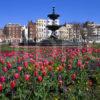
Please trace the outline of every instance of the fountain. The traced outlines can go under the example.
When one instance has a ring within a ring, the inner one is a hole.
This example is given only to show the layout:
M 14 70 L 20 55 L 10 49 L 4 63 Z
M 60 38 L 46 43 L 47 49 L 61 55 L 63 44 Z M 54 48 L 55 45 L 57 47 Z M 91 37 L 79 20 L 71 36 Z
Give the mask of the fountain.
M 47 28 L 52 31 L 52 33 L 50 37 L 50 38 L 57 39 L 57 37 L 55 33 L 61 26 L 62 25 L 58 25 L 55 23 L 55 19 L 56 21 L 60 15 L 55 13 L 55 7 L 53 7 L 53 11 L 51 15 L 50 13 L 48 16 L 52 21 L 52 25 L 47 25 Z
M 51 14 L 48 14 L 48 18 L 52 21 L 52 24 L 51 25 L 47 25 L 48 30 L 52 30 L 50 31 L 52 32 L 50 37 L 49 38 L 44 40 L 40 42 L 40 45 L 47 45 L 51 46 L 56 45 L 62 45 L 62 40 L 58 39 L 57 34 L 56 36 L 56 31 L 62 26 L 64 25 L 59 25 L 55 23 L 57 22 L 55 22 L 58 18 L 59 16 L 60 18 L 60 15 L 55 13 L 55 8 L 54 6 Z

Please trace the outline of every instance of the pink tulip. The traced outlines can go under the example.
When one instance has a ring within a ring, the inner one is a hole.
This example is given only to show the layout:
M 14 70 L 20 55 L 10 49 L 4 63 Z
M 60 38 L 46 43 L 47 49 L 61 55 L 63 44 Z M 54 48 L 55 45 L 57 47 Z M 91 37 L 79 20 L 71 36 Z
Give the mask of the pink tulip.
M 29 81 L 30 77 L 30 75 L 29 74 L 25 74 L 25 80 L 28 81 Z
M 7 67 L 4 67 L 2 68 L 3 72 L 7 72 L 8 71 Z
M 29 67 L 28 66 L 28 62 L 25 62 L 23 63 L 25 68 Z
M 5 82 L 6 80 L 5 76 L 1 76 L 0 78 L 1 82 Z
M 23 69 L 21 68 L 23 67 L 19 66 L 17 68 L 19 72 Z
M 15 79 L 18 79 L 20 77 L 19 73 L 15 73 L 14 76 Z

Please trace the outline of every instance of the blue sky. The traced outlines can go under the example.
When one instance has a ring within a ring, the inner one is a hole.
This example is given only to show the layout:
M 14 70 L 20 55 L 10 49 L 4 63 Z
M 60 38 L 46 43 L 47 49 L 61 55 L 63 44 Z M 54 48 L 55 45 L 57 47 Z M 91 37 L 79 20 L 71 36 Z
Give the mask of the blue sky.
M 0 0 L 0 27 L 2 27 L 6 24 L 10 22 L 13 23 L 19 23 L 23 25 L 25 24 L 26 25 L 29 20 L 33 20 L 34 21 L 39 18 L 47 18 L 47 14 L 51 12 L 52 5 L 56 7 L 57 14 L 58 13 L 61 15 L 60 20 L 61 23 L 68 22 L 83 22 L 89 20 L 93 21 L 97 23 L 100 23 L 100 0 Z

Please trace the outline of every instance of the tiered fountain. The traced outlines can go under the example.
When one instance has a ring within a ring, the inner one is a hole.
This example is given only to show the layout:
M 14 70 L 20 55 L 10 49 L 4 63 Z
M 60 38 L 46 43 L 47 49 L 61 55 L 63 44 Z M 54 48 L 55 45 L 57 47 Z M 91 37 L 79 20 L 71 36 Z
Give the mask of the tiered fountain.
M 41 41 L 41 43 L 39 44 L 44 45 L 52 45 L 50 46 L 55 45 L 62 45 L 62 40 L 58 39 L 57 34 L 56 36 L 56 32 L 62 25 L 55 24 L 57 23 L 55 22 L 58 18 L 59 16 L 60 18 L 60 15 L 55 13 L 55 7 L 53 7 L 53 10 L 51 14 L 48 14 L 48 17 L 51 21 L 52 19 L 52 25 L 47 25 L 48 30 L 51 30 L 52 31 L 51 35 L 48 39 Z
M 53 11 L 51 15 L 50 13 L 48 16 L 52 21 L 52 25 L 47 25 L 47 28 L 52 31 L 52 33 L 50 37 L 50 38 L 57 39 L 56 32 L 61 26 L 62 25 L 58 25 L 55 23 L 55 19 L 56 21 L 60 15 L 55 13 L 55 7 L 53 7 Z

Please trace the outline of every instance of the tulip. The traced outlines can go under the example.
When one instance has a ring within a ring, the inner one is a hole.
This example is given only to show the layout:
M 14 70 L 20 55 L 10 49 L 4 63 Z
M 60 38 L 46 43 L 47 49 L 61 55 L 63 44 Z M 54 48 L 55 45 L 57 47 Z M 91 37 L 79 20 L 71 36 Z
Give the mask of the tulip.
M 39 67 L 39 63 L 37 62 L 35 62 L 35 68 L 38 68 Z
M 23 69 L 21 68 L 23 67 L 19 66 L 17 68 L 19 72 Z
M 88 65 L 90 63 L 87 61 L 86 60 L 85 65 Z
M 35 78 L 37 75 L 38 77 L 38 72 L 36 70 L 34 73 Z
M 72 65 L 70 63 L 68 66 L 68 70 L 71 70 L 72 69 Z
M 30 75 L 29 74 L 25 74 L 25 80 L 28 81 L 29 81 L 30 77 Z
M 3 72 L 7 72 L 8 71 L 7 67 L 4 67 L 2 68 Z
M 78 60 L 77 65 L 79 67 L 81 67 L 82 63 L 82 61 L 80 60 Z
M 42 65 L 40 69 L 43 71 L 45 69 L 44 65 L 43 67 Z
M 24 67 L 27 68 L 28 66 L 28 62 L 24 62 Z
M 16 84 L 16 81 L 14 80 L 10 82 L 10 85 L 11 89 L 15 88 Z
M 7 67 L 9 70 L 12 66 L 10 62 L 7 62 Z
M 46 71 L 42 71 L 43 76 L 46 76 L 47 72 L 46 74 Z
M 4 60 L 1 59 L 0 62 L 3 66 L 4 62 L 5 64 Z
M 15 73 L 14 76 L 15 79 L 18 79 L 20 77 L 19 73 Z
M 62 71 L 63 69 L 62 65 L 61 67 L 60 65 L 58 68 L 57 66 L 57 71 Z
M 38 81 L 41 82 L 42 80 L 42 76 L 38 76 Z
M 21 61 L 21 59 L 19 57 L 17 61 L 19 64 Z
M 0 84 L 0 92 L 2 92 L 3 88 L 2 84 Z
M 35 63 L 35 59 L 34 61 L 31 57 L 30 62 L 34 64 Z
M 75 73 L 71 75 L 71 79 L 74 81 L 76 78 L 76 74 Z
M 1 82 L 5 82 L 6 79 L 5 76 L 1 76 L 0 78 Z
M 53 67 L 52 69 L 52 66 L 48 66 L 48 70 L 51 71 L 52 71 Z

